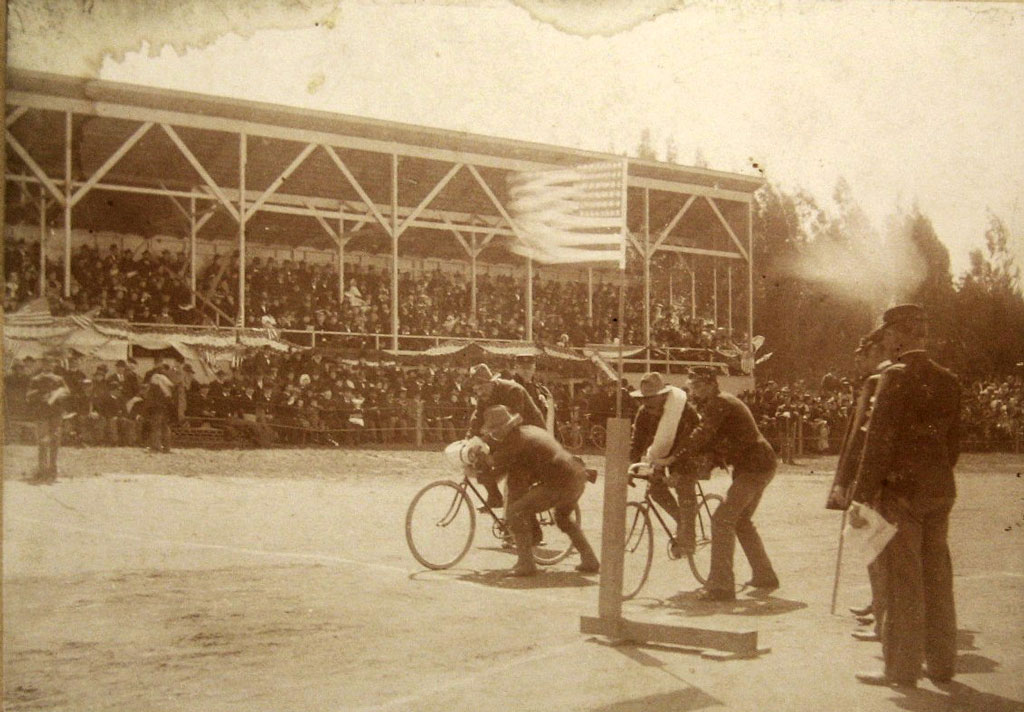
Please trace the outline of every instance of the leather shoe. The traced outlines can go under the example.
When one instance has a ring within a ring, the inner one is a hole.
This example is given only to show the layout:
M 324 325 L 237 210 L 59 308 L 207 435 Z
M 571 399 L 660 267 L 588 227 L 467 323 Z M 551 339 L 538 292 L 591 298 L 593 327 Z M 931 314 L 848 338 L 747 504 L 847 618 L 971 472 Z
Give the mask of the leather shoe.
M 705 589 L 697 593 L 696 599 L 700 601 L 713 602 L 718 602 L 735 601 L 735 592 L 722 589 Z
M 879 635 L 872 630 L 856 630 L 851 633 L 852 637 L 859 641 L 872 642 L 878 642 L 881 640 Z
M 853 615 L 858 616 L 865 616 L 873 613 L 873 607 L 870 603 L 866 606 L 860 607 L 850 607 L 849 610 Z
M 934 674 L 928 671 L 925 671 L 925 676 L 934 683 L 940 684 L 952 682 L 953 674 L 948 674 L 940 675 Z
M 766 579 L 762 580 L 758 579 L 753 579 L 747 582 L 746 585 L 748 587 L 773 590 L 779 588 L 780 584 L 779 580 L 776 577 L 771 579 Z
M 599 563 L 596 562 L 591 564 L 583 563 L 580 564 L 575 567 L 575 571 L 585 574 L 594 574 L 598 573 L 600 568 Z
M 855 678 L 862 683 L 876 686 L 903 687 L 916 687 L 916 681 L 912 680 L 895 680 L 890 678 L 882 672 L 860 672 L 855 674 Z
M 503 507 L 504 502 L 501 495 L 495 496 L 491 496 L 489 495 L 486 500 L 486 506 L 492 508 L 490 509 L 495 509 Z

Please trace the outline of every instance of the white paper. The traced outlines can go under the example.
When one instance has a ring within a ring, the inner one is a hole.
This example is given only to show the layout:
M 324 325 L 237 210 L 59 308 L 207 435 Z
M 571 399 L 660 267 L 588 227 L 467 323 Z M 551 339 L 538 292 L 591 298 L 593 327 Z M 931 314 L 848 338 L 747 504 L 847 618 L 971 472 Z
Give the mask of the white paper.
M 866 564 L 871 563 L 881 552 L 895 534 L 897 528 L 868 505 L 858 502 L 853 502 L 848 509 L 845 537 L 851 544 L 864 558 Z

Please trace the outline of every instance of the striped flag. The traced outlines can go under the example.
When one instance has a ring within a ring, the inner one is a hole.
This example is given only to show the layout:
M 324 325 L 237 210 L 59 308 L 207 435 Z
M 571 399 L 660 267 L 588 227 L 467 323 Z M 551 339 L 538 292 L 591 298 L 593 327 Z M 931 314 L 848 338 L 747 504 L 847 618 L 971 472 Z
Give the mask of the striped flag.
M 55 321 L 51 314 L 48 301 L 45 297 L 38 297 L 28 302 L 15 312 L 6 315 L 6 326 L 11 327 L 36 327 L 53 325 Z
M 573 168 L 515 174 L 508 182 L 509 206 L 519 240 L 512 249 L 517 253 L 543 263 L 618 262 L 621 269 L 625 264 L 626 224 L 626 161 L 585 164 Z

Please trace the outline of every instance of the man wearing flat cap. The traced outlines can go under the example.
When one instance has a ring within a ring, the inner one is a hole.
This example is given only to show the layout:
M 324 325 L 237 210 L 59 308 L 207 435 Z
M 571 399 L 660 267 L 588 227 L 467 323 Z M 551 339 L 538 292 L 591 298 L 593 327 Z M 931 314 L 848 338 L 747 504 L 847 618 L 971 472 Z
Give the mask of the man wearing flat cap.
M 956 626 L 951 559 L 947 541 L 949 517 L 956 495 L 953 469 L 959 456 L 960 384 L 956 376 L 926 356 L 927 325 L 924 310 L 916 304 L 903 304 L 884 311 L 881 325 L 874 333 L 892 362 L 881 373 L 889 382 L 877 395 L 853 499 L 875 509 L 898 529 L 876 560 L 883 580 L 885 603 L 881 630 L 884 670 L 857 674 L 858 681 L 875 685 L 915 686 L 922 673 L 936 682 L 948 681 L 954 676 L 956 655 Z
M 485 363 L 471 367 L 467 383 L 476 397 L 476 407 L 471 417 L 466 439 L 480 435 L 483 424 L 483 417 L 488 408 L 498 405 L 506 406 L 513 414 L 521 417 L 524 424 L 532 425 L 543 429 L 545 425 L 543 416 L 526 389 L 517 382 L 496 377 Z M 501 473 L 494 472 L 486 474 L 481 474 L 478 479 L 488 492 L 487 505 L 493 508 L 503 506 L 503 498 L 497 484 Z M 516 495 L 510 490 L 510 500 Z
M 780 584 L 752 519 L 765 489 L 774 477 L 777 463 L 774 451 L 759 430 L 750 409 L 733 394 L 720 391 L 717 382 L 717 371 L 713 368 L 694 369 L 690 374 L 692 392 L 700 404 L 702 422 L 690 436 L 686 447 L 691 452 L 724 455 L 725 462 L 733 467 L 732 482 L 723 501 L 712 517 L 711 569 L 704 590 L 698 597 L 707 601 L 730 601 L 735 599 L 733 560 L 736 540 L 740 543 L 752 570 L 752 578 L 746 585 L 757 588 L 776 589 Z

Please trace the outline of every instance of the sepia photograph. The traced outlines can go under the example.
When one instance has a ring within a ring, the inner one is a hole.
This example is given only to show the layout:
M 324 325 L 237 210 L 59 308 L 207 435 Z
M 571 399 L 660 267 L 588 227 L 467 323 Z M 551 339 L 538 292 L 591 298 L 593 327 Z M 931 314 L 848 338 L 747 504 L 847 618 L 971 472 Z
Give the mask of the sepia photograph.
M 927 0 L 119 0 L 6 0 L 3 16 L 3 304 L 2 313 L 2 710 L 18 711 L 633 712 L 883 710 L 923 712 L 1024 712 L 1024 3 Z

